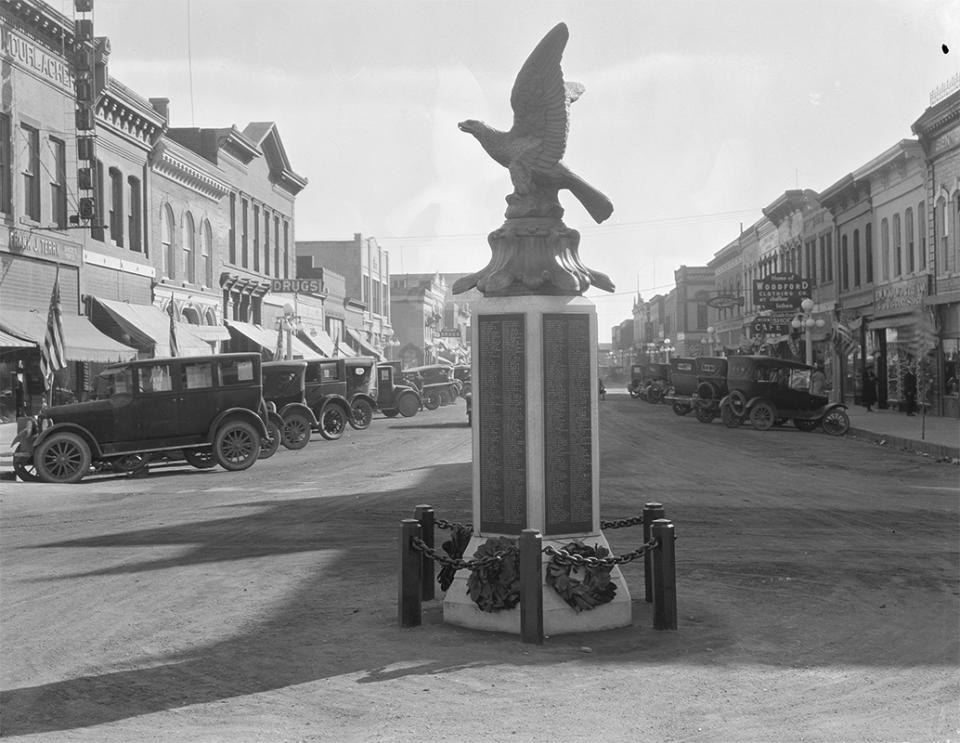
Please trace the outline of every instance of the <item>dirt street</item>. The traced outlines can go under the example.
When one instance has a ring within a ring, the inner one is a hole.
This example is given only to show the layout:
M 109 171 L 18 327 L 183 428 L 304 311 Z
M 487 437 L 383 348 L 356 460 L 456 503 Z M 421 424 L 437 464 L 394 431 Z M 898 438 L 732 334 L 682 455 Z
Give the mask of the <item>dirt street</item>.
M 633 598 L 633 626 L 608 632 L 550 637 L 543 646 L 523 644 L 518 637 L 466 630 L 443 623 L 439 600 L 426 604 L 423 627 L 398 628 L 396 562 L 399 521 L 425 502 L 447 521 L 470 521 L 470 439 L 462 403 L 406 419 L 376 418 L 368 431 L 350 431 L 337 443 L 315 438 L 302 452 L 283 451 L 243 473 L 160 467 L 144 478 L 100 477 L 67 487 L 0 481 L 0 709 L 3 735 L 24 740 L 111 743 L 186 741 L 218 742 L 355 741 L 615 741 L 941 743 L 960 741 L 960 512 L 957 467 L 849 438 L 839 439 L 786 427 L 765 432 L 708 425 L 612 391 L 601 406 L 601 518 L 636 517 L 647 501 L 662 501 L 677 530 L 679 630 L 654 631 L 639 561 L 624 567 Z M 626 552 L 642 542 L 639 528 L 606 531 L 614 551 Z

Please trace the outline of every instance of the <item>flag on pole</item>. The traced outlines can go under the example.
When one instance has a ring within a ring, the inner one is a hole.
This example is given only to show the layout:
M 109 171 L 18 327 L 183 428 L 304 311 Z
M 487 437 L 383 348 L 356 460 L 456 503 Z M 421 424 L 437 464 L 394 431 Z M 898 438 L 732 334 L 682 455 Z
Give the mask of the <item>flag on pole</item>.
M 335 339 L 333 357 L 339 357 L 341 352 L 340 349 L 340 333 L 338 328 L 337 334 Z
M 45 382 L 48 389 L 52 388 L 52 379 L 54 372 L 67 366 L 65 354 L 65 344 L 62 320 L 61 299 L 59 283 L 59 267 L 52 291 L 44 339 L 41 349 L 41 371 Z
M 838 321 L 835 326 L 835 330 L 834 341 L 837 352 L 840 357 L 845 358 L 853 351 L 857 344 L 849 327 L 841 321 Z
M 170 319 L 169 336 L 170 357 L 180 356 L 177 338 L 174 302 L 172 298 L 168 306 L 168 312 Z

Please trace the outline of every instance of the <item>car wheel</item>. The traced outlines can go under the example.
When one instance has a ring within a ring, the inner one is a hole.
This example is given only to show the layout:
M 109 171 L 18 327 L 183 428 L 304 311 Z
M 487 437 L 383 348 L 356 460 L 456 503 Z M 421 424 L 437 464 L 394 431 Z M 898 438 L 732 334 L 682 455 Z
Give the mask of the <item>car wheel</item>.
M 298 412 L 288 413 L 284 420 L 282 440 L 283 446 L 291 450 L 299 450 L 305 447 L 310 441 L 312 432 L 312 428 L 310 420 L 305 414 Z
M 14 463 L 14 471 L 17 477 L 23 482 L 39 482 L 40 478 L 35 465 L 31 462 L 30 464 Z
M 818 422 L 815 420 L 794 418 L 793 421 L 795 427 L 801 431 L 807 432 L 811 432 L 816 429 Z
M 212 449 L 184 449 L 183 453 L 185 460 L 193 467 L 199 469 L 208 469 L 213 468 L 216 464 Z
M 398 409 L 400 414 L 404 417 L 413 417 L 418 413 L 420 406 L 420 402 L 416 393 L 410 392 L 402 393 L 398 401 Z
M 709 406 L 719 398 L 717 391 L 714 385 L 708 382 L 701 382 L 697 388 L 697 394 L 699 403 L 706 406 Z
M 260 459 L 266 459 L 272 457 L 279 449 L 283 436 L 283 432 L 276 422 L 271 420 L 267 422 L 267 437 L 262 440 L 259 456 Z
M 699 406 L 695 408 L 695 414 L 698 421 L 708 424 L 712 422 L 716 415 L 715 409 L 713 407 Z
M 721 419 L 723 424 L 728 428 L 735 428 L 739 427 L 742 421 L 741 416 L 737 415 L 729 404 L 721 406 Z
M 822 419 L 822 426 L 825 433 L 835 436 L 841 436 L 846 434 L 850 427 L 849 415 L 842 408 L 836 408 L 829 411 Z
M 258 459 L 261 448 L 261 436 L 251 423 L 240 420 L 226 422 L 217 432 L 214 441 L 213 450 L 214 456 L 218 464 L 225 469 L 233 471 L 239 471 L 247 469 Z
M 373 408 L 369 401 L 362 398 L 358 398 L 353 401 L 351 405 L 351 415 L 349 423 L 356 430 L 363 430 L 369 427 L 373 418 Z
M 672 409 L 674 413 L 678 416 L 684 416 L 688 414 L 691 409 L 689 406 L 679 402 L 674 402 L 672 405 Z
M 776 419 L 776 415 L 772 405 L 763 401 L 758 401 L 751 409 L 749 413 L 749 418 L 750 422 L 755 429 L 759 431 L 766 431 L 772 427 Z
M 397 416 L 400 411 L 396 408 L 391 408 L 389 409 L 382 409 L 381 411 L 383 415 L 389 418 L 393 418 Z
M 733 390 L 729 396 L 729 404 L 734 413 L 738 416 L 744 416 L 746 405 L 746 397 L 740 390 Z
M 340 438 L 343 434 L 346 428 L 349 416 L 345 409 L 338 403 L 330 401 L 324 404 L 318 417 L 320 422 L 320 432 L 323 437 L 328 440 L 335 440 Z
M 37 447 L 34 458 L 38 474 L 41 480 L 51 483 L 76 483 L 89 471 L 91 463 L 91 454 L 89 448 L 79 435 L 64 432 L 52 434 Z
M 436 393 L 431 392 L 426 395 L 424 399 L 424 405 L 427 410 L 435 410 L 439 407 L 440 403 L 440 395 Z

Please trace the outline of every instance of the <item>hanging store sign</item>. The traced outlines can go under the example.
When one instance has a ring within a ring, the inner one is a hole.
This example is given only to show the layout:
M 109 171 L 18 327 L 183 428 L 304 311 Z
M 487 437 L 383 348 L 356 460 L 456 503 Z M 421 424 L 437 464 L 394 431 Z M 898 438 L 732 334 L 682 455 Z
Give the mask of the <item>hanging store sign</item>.
M 916 278 L 877 287 L 874 292 L 874 316 L 878 317 L 891 314 L 900 314 L 912 311 L 921 307 L 927 294 L 928 280 L 926 276 Z
M 325 296 L 326 294 L 323 287 L 323 283 L 321 279 L 311 279 L 299 278 L 297 279 L 272 279 L 270 283 L 270 290 L 273 292 L 282 292 L 301 293 Z
M 775 273 L 753 281 L 754 303 L 762 310 L 784 311 L 799 310 L 802 300 L 810 296 L 812 286 L 812 282 L 795 273 Z
M 745 301 L 744 297 L 730 294 L 718 294 L 708 299 L 706 303 L 710 308 L 721 309 L 743 306 Z

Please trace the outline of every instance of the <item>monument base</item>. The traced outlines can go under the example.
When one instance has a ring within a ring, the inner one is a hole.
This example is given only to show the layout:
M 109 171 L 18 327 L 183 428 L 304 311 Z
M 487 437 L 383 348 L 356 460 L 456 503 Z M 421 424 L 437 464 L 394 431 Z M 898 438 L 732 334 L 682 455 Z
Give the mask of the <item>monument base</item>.
M 543 555 L 543 633 L 548 636 L 612 629 L 628 626 L 632 623 L 631 597 L 619 567 L 614 566 L 610 578 L 616 586 L 616 594 L 612 601 L 589 610 L 578 612 L 569 606 L 546 582 L 546 569 L 550 562 L 549 555 Z M 443 601 L 443 622 L 474 629 L 517 634 L 521 633 L 519 605 L 511 610 L 495 612 L 483 612 L 467 594 L 468 570 L 459 570 Z M 576 537 L 589 546 L 601 545 L 609 550 L 609 544 L 602 533 Z M 463 556 L 467 560 L 471 559 L 479 546 L 487 540 L 486 536 L 473 536 Z M 557 539 L 543 539 L 542 545 L 561 549 L 573 540 L 569 537 Z

